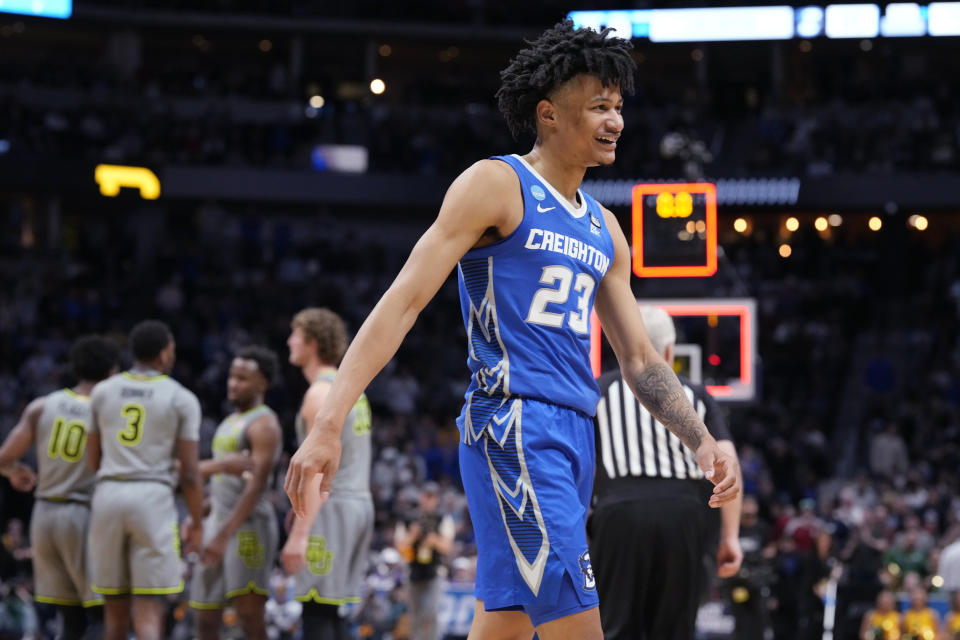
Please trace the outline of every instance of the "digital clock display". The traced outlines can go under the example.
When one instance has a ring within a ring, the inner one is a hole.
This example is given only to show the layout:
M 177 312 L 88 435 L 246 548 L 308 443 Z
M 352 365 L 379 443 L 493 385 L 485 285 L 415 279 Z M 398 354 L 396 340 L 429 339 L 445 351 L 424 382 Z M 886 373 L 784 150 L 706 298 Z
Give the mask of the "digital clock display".
M 637 184 L 633 190 L 633 270 L 638 277 L 708 277 L 713 275 L 717 268 L 716 254 L 717 240 L 716 187 L 709 183 L 667 183 L 663 184 Z

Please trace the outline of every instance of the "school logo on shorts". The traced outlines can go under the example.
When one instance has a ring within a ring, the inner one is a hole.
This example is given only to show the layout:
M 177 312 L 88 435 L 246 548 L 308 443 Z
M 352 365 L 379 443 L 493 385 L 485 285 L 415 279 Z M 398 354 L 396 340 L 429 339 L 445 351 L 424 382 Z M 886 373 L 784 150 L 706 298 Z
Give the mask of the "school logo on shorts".
M 544 190 L 541 186 L 534 184 L 530 188 L 531 193 L 536 200 L 541 201 L 545 200 L 546 194 Z
M 264 547 L 260 543 L 257 533 L 250 531 L 238 532 L 238 543 L 237 554 L 247 568 L 252 569 L 261 567 L 264 561 L 265 553 Z
M 332 570 L 332 561 L 334 554 L 332 551 L 327 550 L 327 543 L 324 537 L 320 536 L 310 536 L 308 540 L 308 545 L 306 555 L 307 567 L 310 572 L 315 575 L 326 575 Z
M 584 582 L 583 589 L 588 590 L 593 590 L 596 588 L 594 575 L 590 559 L 589 551 L 584 551 L 579 557 L 579 565 L 584 578 Z

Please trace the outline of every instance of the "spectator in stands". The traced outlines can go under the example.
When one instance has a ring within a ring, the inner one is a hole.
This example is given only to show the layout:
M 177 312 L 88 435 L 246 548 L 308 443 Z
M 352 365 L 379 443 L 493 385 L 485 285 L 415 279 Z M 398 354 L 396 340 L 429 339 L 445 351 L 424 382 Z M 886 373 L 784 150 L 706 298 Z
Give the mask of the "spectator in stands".
M 907 530 L 896 544 L 887 549 L 883 556 L 884 566 L 896 565 L 897 569 L 893 571 L 903 576 L 912 572 L 924 577 L 927 573 L 927 553 L 917 545 L 917 532 Z
M 7 556 L 4 560 L 4 564 L 9 564 L 3 574 L 5 578 L 16 577 L 26 577 L 31 575 L 31 568 L 32 550 L 29 540 L 24 532 L 23 522 L 17 518 L 11 518 L 8 523 L 6 532 L 2 535 L 2 544 Z
M 955 535 L 953 541 L 940 552 L 938 567 L 937 572 L 944 580 L 943 589 L 952 594 L 960 593 L 960 535 Z
M 30 593 L 23 582 L 15 580 L 8 582 L 0 582 L 0 640 L 20 640 L 24 638 L 33 638 L 38 630 L 38 620 L 31 603 Z
M 748 494 L 743 498 L 739 536 L 743 557 L 741 568 L 737 575 L 726 582 L 725 586 L 729 591 L 732 613 L 735 619 L 735 640 L 763 640 L 769 628 L 768 600 L 773 576 L 770 560 L 776 553 L 776 549 L 771 543 L 769 525 L 759 517 L 759 506 L 755 497 Z
M 927 605 L 927 591 L 922 587 L 916 587 L 910 591 L 910 607 L 903 613 L 902 622 L 903 640 L 934 640 L 940 627 L 940 619 L 938 613 Z
M 272 582 L 272 595 L 266 604 L 265 613 L 268 635 L 271 640 L 293 640 L 299 626 L 302 609 L 302 604 L 290 597 L 292 579 L 280 573 L 275 573 Z
M 439 511 L 439 485 L 430 481 L 421 489 L 418 512 L 415 518 L 404 527 L 398 528 L 398 545 L 409 561 L 409 590 L 411 621 L 411 639 L 416 640 L 438 640 L 438 616 L 444 581 L 438 570 L 442 556 L 451 552 L 455 534 L 455 524 L 450 516 Z
M 884 430 L 873 438 L 870 445 L 870 469 L 874 475 L 889 478 L 893 478 L 906 472 L 909 466 L 909 459 L 906 445 L 895 422 L 888 422 Z
M 883 590 L 877 596 L 875 608 L 868 611 L 863 618 L 860 633 L 860 640 L 899 640 L 901 631 L 901 616 L 896 607 L 895 595 L 890 590 Z
M 792 537 L 798 551 L 803 552 L 810 550 L 817 535 L 823 527 L 823 523 L 816 515 L 815 509 L 816 505 L 815 501 L 809 498 L 805 498 L 799 502 L 800 512 L 786 523 L 783 534 Z
M 940 640 L 960 640 L 960 592 L 955 591 L 951 594 L 950 601 L 950 609 L 944 620 L 941 630 Z

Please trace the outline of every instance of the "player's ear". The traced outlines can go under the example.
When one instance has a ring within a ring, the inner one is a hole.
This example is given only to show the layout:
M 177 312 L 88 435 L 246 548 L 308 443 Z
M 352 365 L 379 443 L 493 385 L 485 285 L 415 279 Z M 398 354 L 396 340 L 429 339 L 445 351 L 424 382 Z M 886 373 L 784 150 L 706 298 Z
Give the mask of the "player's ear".
M 551 128 L 555 128 L 557 124 L 557 114 L 558 116 L 556 105 L 548 99 L 541 99 L 536 106 L 537 125 L 542 125 Z

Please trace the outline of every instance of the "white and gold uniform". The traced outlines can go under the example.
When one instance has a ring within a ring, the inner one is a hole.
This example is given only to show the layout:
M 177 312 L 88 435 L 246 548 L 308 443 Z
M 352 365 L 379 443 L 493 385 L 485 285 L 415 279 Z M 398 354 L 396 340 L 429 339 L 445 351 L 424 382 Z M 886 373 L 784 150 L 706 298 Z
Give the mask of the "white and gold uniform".
M 160 595 L 181 592 L 183 587 L 177 515 L 174 498 L 176 479 L 174 464 L 178 440 L 198 440 L 201 413 L 199 402 L 194 394 L 168 376 L 149 370 L 132 370 L 112 377 L 94 387 L 91 397 L 93 415 L 92 426 L 100 435 L 102 454 L 93 500 L 89 542 L 94 592 L 106 595 Z

